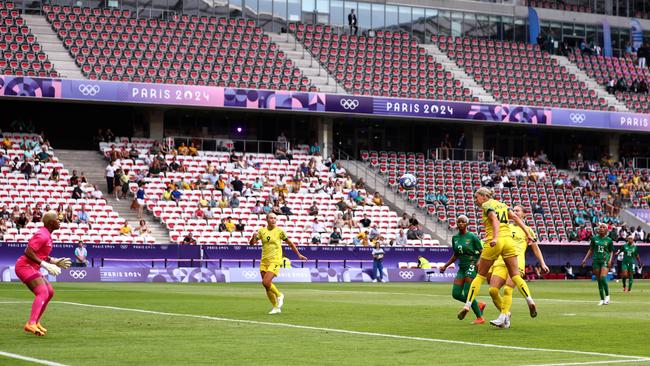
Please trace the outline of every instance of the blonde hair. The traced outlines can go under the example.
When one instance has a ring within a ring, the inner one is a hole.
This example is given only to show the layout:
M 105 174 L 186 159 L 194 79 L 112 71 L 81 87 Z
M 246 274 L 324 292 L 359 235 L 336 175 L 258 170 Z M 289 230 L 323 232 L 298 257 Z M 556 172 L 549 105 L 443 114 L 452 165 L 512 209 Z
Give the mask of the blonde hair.
M 42 219 L 42 223 L 46 226 L 55 221 L 58 221 L 58 214 L 56 211 L 50 210 L 43 215 Z
M 480 187 L 475 193 L 488 198 L 489 199 L 491 199 L 493 196 L 494 192 L 489 188 L 485 187 Z
M 462 215 L 458 216 L 456 221 L 458 222 L 462 222 L 460 221 L 467 223 L 469 222 L 469 218 L 465 215 Z

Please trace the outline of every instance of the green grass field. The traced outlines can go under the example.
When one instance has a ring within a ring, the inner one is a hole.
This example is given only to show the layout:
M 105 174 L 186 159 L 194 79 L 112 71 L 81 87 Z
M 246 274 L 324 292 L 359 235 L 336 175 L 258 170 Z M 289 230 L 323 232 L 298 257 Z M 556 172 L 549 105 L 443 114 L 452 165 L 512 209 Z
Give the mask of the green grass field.
M 537 319 L 529 318 L 526 306 L 518 293 L 514 299 L 512 329 L 502 330 L 487 325 L 473 326 L 471 313 L 465 321 L 456 320 L 456 313 L 462 305 L 450 297 L 451 284 L 278 284 L 286 296 L 282 315 L 267 315 L 270 307 L 261 286 L 254 284 L 135 284 L 105 283 L 83 284 L 55 283 L 56 294 L 42 321 L 49 331 L 46 337 L 36 337 L 22 331 L 32 299 L 31 293 L 20 283 L 0 283 L 0 365 L 28 365 L 33 363 L 16 359 L 17 355 L 68 365 L 343 365 L 423 365 L 515 365 L 650 364 L 650 282 L 636 281 L 633 294 L 623 294 L 619 284 L 610 283 L 612 305 L 596 307 L 598 296 L 596 283 L 581 281 L 540 281 L 530 284 L 541 313 Z M 497 312 L 491 303 L 485 312 L 488 320 L 496 317 Z M 489 301 L 485 285 L 480 298 Z

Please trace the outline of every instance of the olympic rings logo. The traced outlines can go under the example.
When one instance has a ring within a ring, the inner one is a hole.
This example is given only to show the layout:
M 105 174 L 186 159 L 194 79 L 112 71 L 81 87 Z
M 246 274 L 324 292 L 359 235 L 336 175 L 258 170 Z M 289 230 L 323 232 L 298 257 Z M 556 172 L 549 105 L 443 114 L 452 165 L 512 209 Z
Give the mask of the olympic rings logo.
M 414 272 L 410 271 L 401 271 L 400 270 L 399 275 L 402 279 L 412 279 L 414 276 Z
M 82 279 L 86 277 L 87 276 L 87 272 L 84 270 L 73 270 L 69 271 L 69 273 L 70 276 L 75 279 Z
M 257 275 L 257 273 L 253 271 L 243 271 L 242 273 L 243 277 L 250 280 L 251 279 L 255 279 Z
M 355 110 L 359 105 L 359 101 L 355 99 L 340 99 L 340 105 L 346 110 Z
M 583 123 L 586 119 L 586 115 L 583 113 L 571 113 L 569 116 L 570 120 L 574 123 L 579 124 Z
M 78 88 L 81 93 L 85 96 L 94 96 L 100 92 L 100 86 L 98 85 L 93 85 L 79 84 Z

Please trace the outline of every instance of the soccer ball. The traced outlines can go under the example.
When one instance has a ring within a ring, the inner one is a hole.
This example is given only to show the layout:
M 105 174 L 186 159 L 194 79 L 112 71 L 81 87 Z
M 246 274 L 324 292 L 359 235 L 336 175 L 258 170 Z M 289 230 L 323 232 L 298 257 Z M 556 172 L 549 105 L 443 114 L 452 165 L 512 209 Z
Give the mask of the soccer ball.
M 407 174 L 402 175 L 399 180 L 399 183 L 402 188 L 406 190 L 410 190 L 416 187 L 417 181 L 415 176 L 407 173 Z

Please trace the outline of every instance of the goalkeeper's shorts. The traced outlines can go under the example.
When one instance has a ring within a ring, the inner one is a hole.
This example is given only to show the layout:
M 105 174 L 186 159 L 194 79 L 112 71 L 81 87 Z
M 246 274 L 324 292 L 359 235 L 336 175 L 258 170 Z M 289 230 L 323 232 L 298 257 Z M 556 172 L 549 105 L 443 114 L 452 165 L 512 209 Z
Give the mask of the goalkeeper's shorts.
M 15 272 L 17 276 L 22 282 L 26 284 L 38 277 L 42 277 L 40 271 L 36 269 L 29 265 L 21 264 L 17 262 L 15 268 Z

